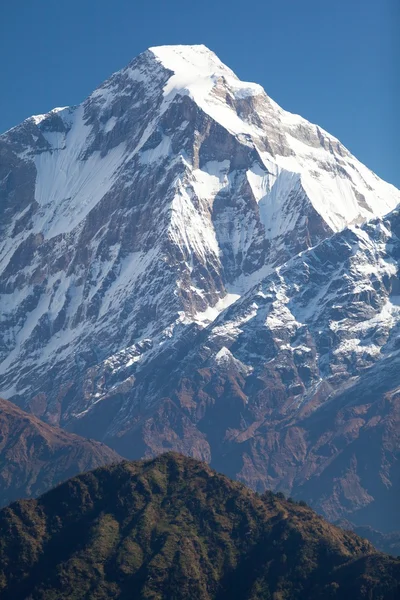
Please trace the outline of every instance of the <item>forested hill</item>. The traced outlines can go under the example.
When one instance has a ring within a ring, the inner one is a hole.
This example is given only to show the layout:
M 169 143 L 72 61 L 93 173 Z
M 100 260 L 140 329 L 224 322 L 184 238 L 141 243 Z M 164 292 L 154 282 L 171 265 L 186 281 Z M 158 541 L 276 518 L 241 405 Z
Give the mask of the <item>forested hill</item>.
M 304 504 L 290 501 L 272 493 L 259 496 L 241 484 L 217 473 L 204 463 L 171 452 L 149 461 L 125 462 L 100 468 L 69 480 L 37 499 L 17 502 L 0 511 L 0 595 L 2 600 L 34 599 L 39 600 L 132 598 L 182 600 L 233 600 L 308 600 L 334 598 L 338 600 L 356 599 L 393 600 L 400 598 L 400 561 L 375 551 L 370 543 L 325 521 Z

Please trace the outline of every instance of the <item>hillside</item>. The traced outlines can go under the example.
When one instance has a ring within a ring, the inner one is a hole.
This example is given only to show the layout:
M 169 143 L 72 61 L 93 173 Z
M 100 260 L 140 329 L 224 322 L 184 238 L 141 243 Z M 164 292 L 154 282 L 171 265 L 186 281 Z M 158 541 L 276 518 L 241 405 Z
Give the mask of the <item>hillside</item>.
M 103 444 L 77 436 L 47 424 L 20 409 L 8 401 L 0 399 L 0 507 L 17 499 L 38 496 L 63 481 L 79 473 L 101 466 L 120 461 L 121 457 L 115 452 Z
M 93 471 L 70 480 L 38 499 L 18 502 L 0 511 L 0 587 L 2 600 L 32 598 L 36 600 L 138 598 L 179 600 L 238 599 L 308 600 L 332 598 L 341 599 L 395 600 L 400 594 L 400 561 L 376 552 L 368 542 L 329 524 L 308 508 L 269 493 L 262 497 L 210 469 L 206 464 L 170 453 L 146 462 L 125 462 Z

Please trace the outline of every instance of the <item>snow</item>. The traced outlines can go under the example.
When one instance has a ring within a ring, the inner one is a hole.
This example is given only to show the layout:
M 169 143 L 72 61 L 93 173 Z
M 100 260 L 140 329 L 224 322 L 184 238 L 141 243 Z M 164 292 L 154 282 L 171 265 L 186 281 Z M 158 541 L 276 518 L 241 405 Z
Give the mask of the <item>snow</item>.
M 148 48 L 159 60 L 165 68 L 171 70 L 174 74 L 170 79 L 164 91 L 166 96 L 177 87 L 194 86 L 198 85 L 203 86 L 206 80 L 212 77 L 225 76 L 237 79 L 233 71 L 221 62 L 217 56 L 204 45 L 168 45 Z M 183 84 L 181 86 L 177 85 L 179 81 Z M 207 85 L 212 85 L 212 81 Z
M 13 329 L 13 348 L 6 358 L 0 365 L 0 374 L 6 374 L 9 368 L 17 359 L 24 346 L 43 317 L 50 323 L 55 319 L 63 307 L 67 305 L 65 328 L 55 334 L 37 351 L 30 351 L 30 360 L 26 363 L 35 362 L 40 365 L 53 360 L 57 353 L 60 358 L 60 352 L 64 347 L 65 353 L 69 352 L 70 344 L 74 343 L 83 330 L 83 325 L 73 328 L 71 323 L 82 301 L 83 286 L 75 286 L 71 277 L 66 277 L 64 273 L 59 272 L 52 275 L 49 279 L 46 287 L 42 292 L 36 307 L 27 314 L 24 320 L 20 319 Z M 0 322 L 12 317 L 15 307 L 21 305 L 28 295 L 33 294 L 34 288 L 16 289 L 12 294 L 0 294 L 0 303 L 2 307 Z
M 299 172 L 299 164 L 295 170 L 284 169 L 272 161 L 269 155 L 261 153 L 264 169 L 256 162 L 251 169 L 247 171 L 246 175 L 255 198 L 258 203 L 260 219 L 265 228 L 265 235 L 267 239 L 273 239 L 291 232 L 302 218 L 302 212 L 305 207 L 304 202 L 298 204 L 295 211 L 290 203 L 290 199 L 307 192 L 307 188 L 304 184 L 308 176 Z M 308 196 L 314 206 L 313 200 L 318 196 L 311 189 Z M 331 210 L 337 210 L 334 205 Z
M 64 146 L 60 145 L 60 134 L 53 135 L 53 141 L 57 139 L 57 147 L 50 151 L 37 154 L 34 161 L 37 171 L 35 191 L 35 199 L 41 207 L 35 216 L 34 231 L 43 233 L 47 239 L 73 230 L 79 223 L 83 221 L 90 211 L 112 187 L 118 169 L 123 161 L 125 149 L 124 142 L 114 148 L 103 157 L 99 151 L 93 152 L 88 158 L 83 159 L 82 154 L 87 145 L 90 132 L 90 127 L 85 124 L 83 118 L 83 107 L 79 107 L 75 113 L 71 128 L 64 137 Z
M 187 90 L 196 95 L 209 93 L 217 79 L 221 77 L 225 78 L 233 89 L 235 94 L 239 99 L 264 93 L 263 88 L 258 84 L 241 82 L 230 68 L 223 64 L 217 56 L 204 45 L 190 46 L 186 45 L 156 46 L 149 49 L 159 60 L 164 67 L 174 72 L 164 90 L 165 96 L 176 93 L 176 90 Z
M 125 366 L 125 367 L 129 367 L 136 363 L 140 361 L 142 357 L 140 354 L 139 356 L 135 356 L 129 359 Z
M 261 220 L 266 228 L 266 237 L 270 239 L 291 232 L 300 221 L 304 222 L 306 217 L 293 209 L 287 201 L 293 194 L 302 194 L 301 183 L 297 173 L 283 171 L 278 176 L 273 186 L 269 195 L 261 200 L 259 204 Z M 300 210 L 304 208 L 304 204 L 300 204 Z
M 384 215 L 396 206 L 400 201 L 399 191 L 391 185 L 381 180 L 342 147 L 344 155 L 339 159 L 338 155 L 333 154 L 322 147 L 313 147 L 297 139 L 291 135 L 287 135 L 288 144 L 295 154 L 295 159 L 291 157 L 277 157 L 277 162 L 280 167 L 301 173 L 301 183 L 314 208 L 323 218 L 333 231 L 339 231 L 351 223 L 362 222 L 376 216 Z M 362 195 L 365 199 L 365 204 L 358 200 Z M 312 126 L 307 123 L 308 129 Z M 345 168 L 346 175 L 342 172 Z
M 55 108 L 54 108 L 48 113 L 38 115 L 34 115 L 29 118 L 36 124 L 34 125 L 38 125 L 51 114 L 54 113 L 54 114 L 60 112 L 67 110 L 69 110 L 69 107 L 57 107 Z
M 246 375 L 248 375 L 253 371 L 253 367 L 246 365 L 237 359 L 232 353 L 226 346 L 222 346 L 220 350 L 216 353 L 215 357 L 215 361 L 217 365 L 224 368 L 228 367 L 232 364 Z
M 264 93 L 262 88 L 256 84 L 241 82 L 231 70 L 219 60 L 217 56 L 203 45 L 196 46 L 166 46 L 154 47 L 149 49 L 157 58 L 165 68 L 174 72 L 164 87 L 164 101 L 160 112 L 164 112 L 177 95 L 189 95 L 201 109 L 230 131 L 236 134 L 244 133 L 249 134 L 256 132 L 263 133 L 257 127 L 249 125 L 239 117 L 235 110 L 228 105 L 222 95 L 214 93 L 216 87 L 224 81 L 227 89 L 233 93 L 234 97 L 241 99 L 253 95 L 258 95 Z
M 169 238 L 181 249 L 184 256 L 188 253 L 194 252 L 204 260 L 204 265 L 210 258 L 211 253 L 218 261 L 219 253 L 219 248 L 214 229 L 210 220 L 210 216 L 206 211 L 200 212 L 194 204 L 192 198 L 193 192 L 192 188 L 178 179 L 176 186 L 176 193 L 171 204 L 171 216 L 170 225 L 168 231 Z
M 229 187 L 229 181 L 228 174 L 230 166 L 230 160 L 220 161 L 210 161 L 204 165 L 202 169 L 193 169 L 191 182 L 194 190 L 198 198 L 206 200 L 211 208 L 216 195 L 223 189 Z
M 132 253 L 123 259 L 119 266 L 119 271 L 115 279 L 105 292 L 99 312 L 99 318 L 106 316 L 111 311 L 118 311 L 119 306 L 122 304 L 122 300 L 132 294 L 136 282 L 140 276 L 144 274 L 147 269 L 157 255 L 157 248 L 146 253 L 140 252 Z
M 222 298 L 213 306 L 209 306 L 205 311 L 196 313 L 193 317 L 193 320 L 197 323 L 202 325 L 207 324 L 215 320 L 220 313 L 224 310 L 230 306 L 240 298 L 239 294 L 228 293 Z
M 276 175 L 267 171 L 260 166 L 259 163 L 254 163 L 251 169 L 246 172 L 246 176 L 252 190 L 254 196 L 258 203 L 264 197 L 270 192 L 271 186 L 271 182 L 276 181 Z
M 107 133 L 113 130 L 118 121 L 117 117 L 115 116 L 111 116 L 105 124 L 104 127 L 104 131 Z
M 238 312 L 234 311 L 232 316 L 228 314 L 228 318 L 224 320 L 222 315 L 215 323 L 212 328 L 210 333 L 211 339 L 217 339 L 221 336 L 224 338 L 228 338 L 234 341 L 243 331 L 242 327 L 257 316 L 258 310 L 258 305 L 253 301 L 250 306 L 244 306 L 242 311 L 242 306 L 238 306 Z M 237 298 L 239 305 L 241 301 Z
M 0 374 L 6 373 L 9 367 L 18 356 L 22 346 L 26 340 L 28 340 L 30 336 L 42 317 L 47 314 L 48 306 L 48 299 L 46 296 L 42 295 L 37 306 L 29 314 L 23 325 L 15 335 L 14 343 L 14 347 L 0 366 Z
M 141 151 L 139 160 L 142 165 L 149 165 L 153 163 L 158 161 L 163 160 L 172 154 L 172 150 L 171 141 L 170 137 L 164 135 L 161 141 L 158 146 L 152 149 Z
M 221 362 L 223 363 L 230 360 L 232 356 L 231 351 L 230 353 L 229 349 L 224 346 L 222 346 L 222 347 L 217 353 L 215 357 L 215 359 L 217 363 Z
M 389 219 L 384 227 L 378 222 L 355 228 L 353 238 L 347 234 L 339 234 L 330 240 L 323 241 L 320 246 L 332 245 L 331 259 L 322 265 L 315 262 L 317 250 L 310 250 L 294 258 L 285 265 L 274 270 L 273 274 L 245 294 L 230 311 L 220 316 L 210 330 L 210 338 L 217 344 L 236 341 L 243 332 L 243 340 L 255 338 L 260 328 L 265 327 L 271 332 L 279 351 L 312 355 L 311 349 L 297 342 L 297 333 L 308 331 L 315 340 L 322 333 L 333 331 L 330 363 L 331 373 L 341 373 L 350 360 L 362 369 L 393 350 L 400 321 L 400 296 L 389 296 L 386 284 L 381 284 L 381 289 L 372 286 L 371 279 L 376 282 L 396 275 L 397 267 L 387 250 L 387 240 L 391 238 Z M 367 300 L 355 300 L 355 295 L 365 290 L 372 291 L 376 288 L 382 305 L 370 305 Z M 240 357 L 247 361 L 264 359 L 249 352 L 245 343 L 235 346 Z M 347 240 L 348 250 L 341 259 L 334 260 L 336 243 L 343 247 L 343 240 Z M 352 309 L 357 307 L 373 312 L 370 318 L 353 314 Z M 224 345 L 215 356 L 223 364 L 229 353 Z M 345 312 L 332 320 L 332 309 L 343 308 Z M 310 296 L 307 286 L 314 286 L 315 292 Z M 257 302 L 258 298 L 269 298 L 270 302 Z M 315 271 L 315 283 L 309 273 Z M 323 360 L 329 360 L 325 353 Z M 344 286 L 337 285 L 343 280 Z M 307 299 L 305 303 L 303 293 Z

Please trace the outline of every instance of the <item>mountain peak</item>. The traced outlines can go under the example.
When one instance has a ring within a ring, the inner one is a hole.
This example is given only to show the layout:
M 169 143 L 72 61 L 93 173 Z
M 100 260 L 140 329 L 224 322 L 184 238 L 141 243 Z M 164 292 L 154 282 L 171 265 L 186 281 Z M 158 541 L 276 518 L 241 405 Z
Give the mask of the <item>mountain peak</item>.
M 149 48 L 145 57 L 154 56 L 159 64 L 172 73 L 163 89 L 165 103 L 169 104 L 177 95 L 188 95 L 206 112 L 218 121 L 221 117 L 225 126 L 236 132 L 242 132 L 243 124 L 234 123 L 238 119 L 227 118 L 226 108 L 226 92 L 235 99 L 264 94 L 263 88 L 257 84 L 240 81 L 233 71 L 220 60 L 217 55 L 204 45 L 167 45 Z M 226 113 L 224 119 L 222 112 Z
M 203 44 L 187 45 L 177 44 L 179 45 L 165 45 L 150 47 L 148 51 L 155 55 L 166 67 L 172 69 L 177 66 L 177 63 L 184 62 L 192 65 L 198 68 L 203 68 L 206 66 L 216 65 L 220 67 L 233 73 L 227 66 L 223 64 L 215 53 Z
M 238 79 L 231 69 L 224 64 L 213 51 L 209 49 L 204 45 L 167 45 L 148 48 L 148 52 L 152 53 L 161 64 L 166 68 L 172 71 L 177 75 L 193 78 L 198 77 L 228 76 Z

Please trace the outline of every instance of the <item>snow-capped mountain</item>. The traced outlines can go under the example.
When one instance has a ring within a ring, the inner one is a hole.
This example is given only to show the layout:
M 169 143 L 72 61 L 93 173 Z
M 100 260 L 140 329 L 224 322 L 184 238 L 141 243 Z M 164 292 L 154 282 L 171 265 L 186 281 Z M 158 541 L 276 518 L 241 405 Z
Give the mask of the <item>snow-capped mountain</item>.
M 59 108 L 28 120 L 0 136 L 0 395 L 19 403 L 45 420 L 109 442 L 127 455 L 136 456 L 170 446 L 220 463 L 230 434 L 248 439 L 258 430 L 258 416 L 278 415 L 272 423 L 283 423 L 286 414 L 296 416 L 326 401 L 330 391 L 342 390 L 350 375 L 354 377 L 379 362 L 386 335 L 391 337 L 397 322 L 397 303 L 382 304 L 392 286 L 397 257 L 389 242 L 378 242 L 368 231 L 389 227 L 384 220 L 360 230 L 356 225 L 394 209 L 400 201 L 400 192 L 374 175 L 331 135 L 296 115 L 285 112 L 256 84 L 242 82 L 205 46 L 172 46 L 149 49 L 104 83 L 78 107 Z M 235 473 L 255 485 L 281 485 L 281 477 L 259 475 L 263 467 L 246 469 L 257 458 L 239 453 Z M 384 331 L 367 344 L 362 322 L 377 318 L 385 322 Z M 224 376 L 226 365 L 235 365 L 233 378 Z M 354 323 L 339 318 L 343 311 L 352 315 Z M 261 368 L 268 384 L 261 385 L 257 374 Z M 360 257 L 360 273 L 350 259 Z M 207 397 L 217 413 L 210 416 Z M 234 410 L 229 398 L 241 399 Z

